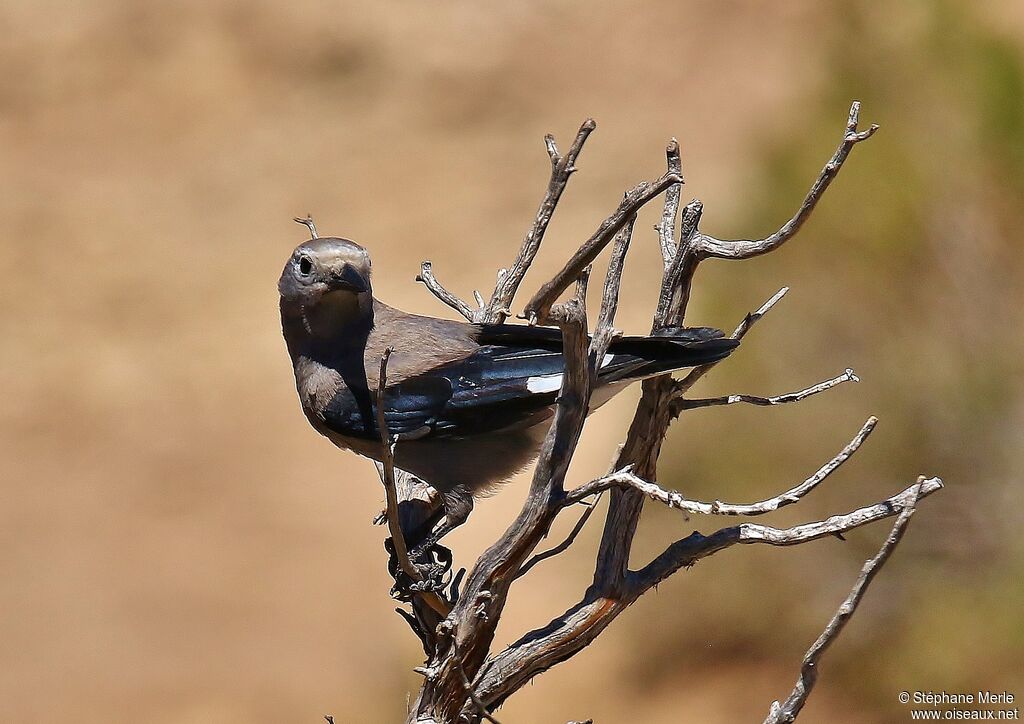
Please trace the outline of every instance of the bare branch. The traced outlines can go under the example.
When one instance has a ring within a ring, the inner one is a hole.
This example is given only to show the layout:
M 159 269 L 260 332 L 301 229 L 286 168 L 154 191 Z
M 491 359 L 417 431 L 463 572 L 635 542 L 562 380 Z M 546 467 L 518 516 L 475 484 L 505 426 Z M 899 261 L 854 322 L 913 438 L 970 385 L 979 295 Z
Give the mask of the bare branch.
M 400 525 L 392 440 L 387 425 L 384 412 L 384 392 L 387 382 L 387 365 L 393 351 L 393 347 L 388 347 L 381 358 L 376 396 L 376 416 L 382 444 L 382 481 L 385 488 L 387 508 L 387 519 L 389 530 L 400 569 L 415 582 L 423 582 L 423 577 L 409 557 L 404 535 Z M 433 591 L 426 591 L 421 594 L 424 601 L 441 616 L 448 616 L 449 606 Z
M 477 679 L 477 690 L 483 700 L 491 704 L 499 703 L 541 671 L 570 658 L 598 637 L 603 630 L 643 592 L 630 585 L 634 574 L 628 572 L 629 555 L 644 496 L 636 490 L 612 487 L 610 505 L 595 567 L 594 584 L 587 592 L 583 600 L 545 626 L 530 632 L 493 657 Z M 620 448 L 616 466 L 623 467 L 639 460 L 640 466 L 631 472 L 647 475 L 646 470 L 654 473 L 660 439 L 669 422 L 668 403 L 673 381 L 667 376 L 643 382 L 643 394 L 625 442 Z M 789 290 L 784 287 L 738 325 L 732 336 L 741 339 Z M 663 326 L 664 320 L 655 318 L 655 326 Z M 708 371 L 713 364 L 694 369 Z
M 848 368 L 842 374 L 831 379 L 821 382 L 799 391 L 771 397 L 764 397 L 741 394 L 735 394 L 711 398 L 686 399 L 681 397 L 675 400 L 673 406 L 673 414 L 677 414 L 681 411 L 714 406 L 722 406 L 743 403 L 761 406 L 771 406 L 801 401 L 806 398 L 825 391 L 845 382 L 860 382 L 859 378 L 855 375 L 852 369 Z
M 843 533 L 873 522 L 896 515 L 918 499 L 928 496 L 944 486 L 939 478 L 920 478 L 918 482 L 898 494 L 878 503 L 860 508 L 845 514 L 832 516 L 826 519 L 782 529 L 753 523 L 743 523 L 736 526 L 720 529 L 708 537 L 696 532 L 670 546 L 649 564 L 636 573 L 635 582 L 644 590 L 656 584 L 683 566 L 689 566 L 706 557 L 735 544 L 767 544 L 777 546 L 795 545 L 825 537 Z
M 586 507 L 569 534 L 561 543 L 543 552 L 536 554 L 523 565 L 515 575 L 517 579 L 523 576 L 538 563 L 560 554 L 569 548 L 573 544 L 593 513 L 603 493 L 599 491 L 592 502 L 580 501 Z
M 703 204 L 694 198 L 683 210 L 680 226 L 680 242 L 670 263 L 665 269 L 655 318 L 657 326 L 680 326 L 689 298 L 689 288 L 698 260 L 692 251 L 692 240 L 698 232 L 698 227 L 703 211 Z
M 423 283 L 432 294 L 445 304 L 454 309 L 471 323 L 477 321 L 478 311 L 473 309 L 465 302 L 449 291 L 437 281 L 432 272 L 432 263 L 424 260 L 421 264 L 421 270 L 415 281 Z
M 682 409 L 734 404 L 776 405 L 800 400 L 856 378 L 852 371 L 800 391 L 771 397 L 739 395 L 686 400 L 683 396 L 714 364 L 697 367 L 677 383 L 667 374 L 644 380 L 642 396 L 614 465 L 616 472 L 565 493 L 564 482 L 589 406 L 597 365 L 617 333 L 614 328 L 623 265 L 638 210 L 661 193 L 666 195 L 657 231 L 664 267 L 658 306 L 651 326 L 654 331 L 683 324 L 695 272 L 704 258 L 746 258 L 777 249 L 797 232 L 843 165 L 853 146 L 869 137 L 877 127 L 858 132 L 859 103 L 853 103 L 843 140 L 791 219 L 772 235 L 760 240 L 722 241 L 699 231 L 702 206 L 695 199 L 679 215 L 682 175 L 678 144 L 673 140 L 666 149 L 668 172 L 657 181 L 638 184 L 557 273 L 525 305 L 524 316 L 532 323 L 555 323 L 561 326 L 565 369 L 551 426 L 543 443 L 527 497 L 516 520 L 473 566 L 448 619 L 427 621 L 434 634 L 427 665 L 418 669 L 426 676 L 408 722 L 491 719 L 490 712 L 537 674 L 572 657 L 591 642 L 641 595 L 673 572 L 735 544 L 794 545 L 845 531 L 901 513 L 943 486 L 939 478 L 919 479 L 918 485 L 880 502 L 821 520 L 786 528 L 745 523 L 722 528 L 707 536 L 696 532 L 672 544 L 639 571 L 629 569 L 630 550 L 646 496 L 686 512 L 731 515 L 758 515 L 802 500 L 857 451 L 877 423 L 872 417 L 841 451 L 807 480 L 772 498 L 745 505 L 692 501 L 657 485 L 657 462 L 667 428 Z M 570 548 L 594 510 L 592 505 L 582 514 L 565 540 L 546 552 L 534 553 L 558 515 L 574 502 L 612 490 L 591 584 L 572 608 L 497 653 L 490 652 L 512 582 L 541 561 Z M 552 167 L 547 192 L 512 267 L 500 270 L 490 300 L 475 292 L 476 307 L 447 292 L 433 277 L 427 262 L 419 279 L 437 296 L 471 322 L 504 322 L 513 299 L 535 257 L 576 158 L 594 126 L 590 120 L 582 125 L 570 152 L 562 158 L 552 136 L 544 139 Z M 585 281 L 593 260 L 615 239 L 602 296 L 601 312 L 591 340 L 586 334 Z M 785 287 L 737 326 L 731 337 L 741 339 L 788 291 Z M 555 304 L 575 280 L 576 294 L 566 302 Z M 417 614 L 431 611 L 416 598 Z M 786 710 L 775 704 L 773 714 Z
M 889 535 L 877 554 L 865 563 L 852 589 L 837 610 L 821 634 L 808 650 L 803 659 L 800 676 L 791 693 L 784 703 L 773 702 L 764 724 L 787 724 L 793 722 L 801 711 L 817 680 L 819 661 L 829 647 L 838 637 L 857 609 L 868 587 L 901 540 L 913 514 L 924 485 L 923 478 L 918 484 L 914 494 L 901 511 Z
M 678 214 L 681 192 L 681 183 L 671 185 L 666 191 L 662 217 L 657 228 L 664 266 L 668 268 L 676 254 L 677 246 L 675 239 L 675 227 Z M 679 145 L 676 139 L 672 138 L 666 148 L 666 154 L 668 171 L 677 174 L 682 178 L 682 171 Z
M 625 256 L 629 248 L 636 219 L 634 215 L 616 235 L 602 293 L 602 302 L 598 320 L 589 349 L 590 375 L 594 375 L 611 343 L 618 333 L 613 326 L 617 311 L 621 278 L 624 268 Z
M 855 100 L 851 106 L 843 138 L 833 156 L 823 168 L 794 216 L 777 231 L 767 237 L 757 240 L 722 240 L 702 234 L 697 239 L 697 253 L 702 258 L 746 259 L 770 252 L 782 245 L 796 233 L 807 219 L 822 196 L 841 169 L 850 152 L 855 145 L 869 138 L 878 129 L 878 125 L 871 125 L 867 131 L 857 132 L 860 108 L 860 102 Z
M 710 503 L 685 499 L 680 493 L 662 488 L 633 474 L 628 468 L 584 484 L 567 493 L 564 499 L 566 505 L 582 500 L 598 492 L 617 486 L 631 487 L 648 497 L 670 507 L 692 514 L 711 515 L 753 516 L 767 513 L 797 502 L 815 488 L 851 457 L 860 447 L 877 425 L 877 418 L 870 417 L 854 438 L 834 457 L 803 482 L 776 496 L 750 504 L 732 504 L 716 500 Z
M 646 591 L 683 566 L 691 566 L 699 560 L 738 543 L 767 543 L 773 545 L 793 545 L 844 532 L 880 519 L 894 516 L 942 487 L 942 480 L 920 478 L 916 484 L 882 502 L 822 521 L 780 530 L 749 523 L 722 529 L 706 537 L 697 532 L 676 543 L 643 569 L 629 574 L 624 586 L 614 597 L 605 596 L 591 586 L 583 600 L 558 616 L 545 626 L 529 632 L 492 658 L 476 680 L 477 692 L 482 700 L 492 705 L 498 704 L 537 674 L 571 657 L 597 638 L 607 625 Z
M 557 298 L 579 275 L 583 268 L 589 265 L 625 224 L 647 203 L 662 193 L 671 185 L 681 183 L 682 179 L 679 175 L 670 172 L 653 182 L 642 182 L 628 192 L 616 211 L 603 222 L 595 232 L 577 251 L 560 271 L 536 293 L 528 303 L 524 311 L 524 316 L 534 322 L 546 322 L 551 306 Z
M 311 239 L 317 239 L 318 237 L 317 230 L 311 214 L 308 212 L 306 217 L 294 217 L 293 220 L 297 223 L 304 225 L 309 229 L 311 235 Z
M 587 119 L 581 126 L 573 143 L 565 157 L 560 156 L 554 139 L 551 135 L 545 136 L 545 145 L 551 161 L 551 174 L 547 190 L 530 229 L 513 264 L 499 278 L 481 321 L 489 323 L 502 323 L 510 314 L 509 310 L 515 295 L 538 251 L 549 223 L 570 176 L 576 170 L 575 162 L 591 132 L 597 127 L 593 119 Z
M 742 339 L 753 326 L 757 322 L 781 300 L 789 291 L 789 287 L 782 287 L 757 310 L 753 313 L 749 313 L 740 323 L 730 336 L 734 339 Z
M 789 287 L 783 287 L 762 305 L 759 309 L 752 313 L 748 313 L 730 336 L 732 339 L 741 340 L 763 316 L 775 306 L 789 291 Z M 680 395 L 691 389 L 693 385 L 719 362 L 715 362 L 693 368 L 686 376 L 674 383 L 675 394 Z
M 477 675 L 486 659 L 514 577 L 541 540 L 561 507 L 557 502 L 563 494 L 563 483 L 589 408 L 591 381 L 587 359 L 589 349 L 585 302 L 585 273 L 584 269 L 578 280 L 576 297 L 550 309 L 561 328 L 566 366 L 553 420 L 542 446 L 528 493 L 518 516 L 499 539 L 480 557 L 467 577 L 462 593 L 448 620 L 453 622 L 453 645 L 444 651 L 435 652 L 424 670 L 428 673 L 408 721 L 420 721 L 431 718 L 438 721 L 451 721 L 471 703 L 461 681 L 462 674 L 477 682 Z

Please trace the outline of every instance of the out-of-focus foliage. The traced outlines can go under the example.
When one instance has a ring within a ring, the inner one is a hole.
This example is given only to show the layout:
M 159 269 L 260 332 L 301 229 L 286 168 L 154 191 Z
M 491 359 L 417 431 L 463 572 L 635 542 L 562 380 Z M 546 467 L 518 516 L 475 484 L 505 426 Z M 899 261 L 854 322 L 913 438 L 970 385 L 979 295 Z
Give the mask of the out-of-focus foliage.
M 369 525 L 383 498 L 372 467 L 317 438 L 299 413 L 278 328 L 275 283 L 281 265 L 303 232 L 289 219 L 311 210 L 324 234 L 350 235 L 372 250 L 377 294 L 412 312 L 448 313 L 412 281 L 421 259 L 432 258 L 438 276 L 466 297 L 511 258 L 536 208 L 549 170 L 540 140 L 550 130 L 564 143 L 587 115 L 598 121 L 527 287 L 551 273 L 637 180 L 660 174 L 665 140 L 681 141 L 688 193 L 706 202 L 704 229 L 720 237 L 768 233 L 790 215 L 839 138 L 850 99 L 863 101 L 862 119 L 883 129 L 858 148 L 804 230 L 785 250 L 743 263 L 709 262 L 700 269 L 689 321 L 728 327 L 785 283 L 793 292 L 694 393 L 781 393 L 854 367 L 863 380 L 791 407 L 702 409 L 683 416 L 666 443 L 660 480 L 697 498 L 744 501 L 774 493 L 809 474 L 846 442 L 870 413 L 882 422 L 860 454 L 810 498 L 768 520 L 783 525 L 853 508 L 906 486 L 920 473 L 942 475 L 949 487 L 923 504 L 903 543 L 832 652 L 805 716 L 811 722 L 890 722 L 906 714 L 895 698 L 901 690 L 1023 690 L 1021 523 L 1024 323 L 1024 15 L 1018 2 L 797 3 L 482 3 L 145 3 L 105 0 L 84 5 L 16 2 L 0 4 L 0 210 L 2 217 L 0 488 L 0 719 L 182 722 L 387 721 L 400 718 L 420 651 L 390 605 L 381 530 Z M 881 540 L 885 525 L 797 549 L 732 549 L 663 584 L 572 663 L 549 671 L 505 706 L 503 721 L 754 721 L 793 684 L 801 656 Z M 560 613 L 587 585 L 598 526 L 594 523 L 568 555 L 540 566 L 514 589 L 503 641 Z M 660 267 L 651 211 L 640 222 L 628 263 L 620 325 L 637 332 L 649 321 Z M 451 542 L 467 562 L 512 518 L 521 501 L 522 478 L 485 502 Z M 631 397 L 608 405 L 589 425 L 572 478 L 601 474 L 631 412 Z M 635 553 L 638 563 L 675 537 L 727 522 L 690 519 L 651 506 Z

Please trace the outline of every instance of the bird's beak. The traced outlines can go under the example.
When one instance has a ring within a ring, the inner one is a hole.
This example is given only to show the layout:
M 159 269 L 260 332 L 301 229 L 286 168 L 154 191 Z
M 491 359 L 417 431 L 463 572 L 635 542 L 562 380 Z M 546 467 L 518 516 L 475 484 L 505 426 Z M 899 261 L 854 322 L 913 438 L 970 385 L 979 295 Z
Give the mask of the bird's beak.
M 368 284 L 361 274 L 348 264 L 344 264 L 340 270 L 333 271 L 331 274 L 330 285 L 334 288 L 360 293 L 368 291 Z

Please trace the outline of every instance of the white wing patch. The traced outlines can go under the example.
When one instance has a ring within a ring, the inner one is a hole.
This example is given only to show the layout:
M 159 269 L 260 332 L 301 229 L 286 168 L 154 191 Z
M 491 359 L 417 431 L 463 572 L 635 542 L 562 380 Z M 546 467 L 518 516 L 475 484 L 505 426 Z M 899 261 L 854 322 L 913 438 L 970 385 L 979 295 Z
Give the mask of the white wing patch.
M 537 394 L 544 392 L 553 392 L 562 388 L 562 375 L 541 375 L 538 377 L 531 377 L 526 380 L 526 389 L 531 392 Z M 605 354 L 601 359 L 601 367 L 606 367 L 611 364 L 615 357 L 615 354 Z
M 530 377 L 527 381 L 527 390 L 532 394 L 546 393 L 559 390 L 562 386 L 563 374 L 557 374 L 555 375 L 549 375 Z M 615 355 L 611 354 L 605 354 L 600 365 L 602 368 L 611 364 L 614 359 Z
M 545 393 L 559 390 L 561 388 L 563 375 L 562 374 L 528 377 L 527 384 L 527 390 L 531 393 Z

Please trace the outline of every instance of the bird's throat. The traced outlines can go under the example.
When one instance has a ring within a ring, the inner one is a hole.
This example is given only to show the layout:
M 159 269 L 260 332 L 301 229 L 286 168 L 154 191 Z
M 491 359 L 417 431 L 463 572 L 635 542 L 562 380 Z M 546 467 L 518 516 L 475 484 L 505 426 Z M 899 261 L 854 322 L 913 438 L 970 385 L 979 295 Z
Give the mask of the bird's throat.
M 372 324 L 372 302 L 369 294 L 359 294 L 345 290 L 336 290 L 323 295 L 315 305 L 303 307 L 302 312 L 303 322 L 308 334 L 319 340 L 336 339 L 340 336 L 347 336 L 354 333 L 358 335 L 361 330 L 369 331 Z

